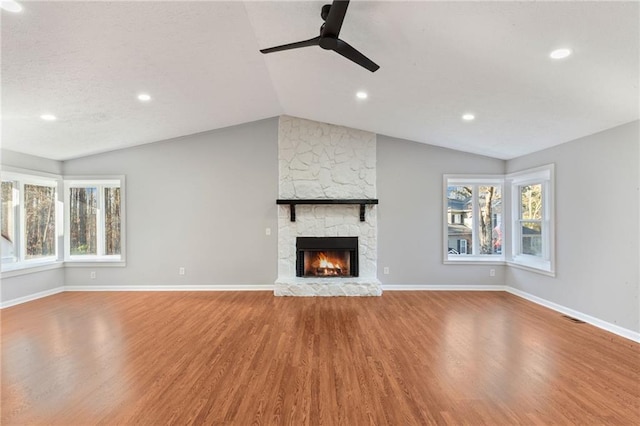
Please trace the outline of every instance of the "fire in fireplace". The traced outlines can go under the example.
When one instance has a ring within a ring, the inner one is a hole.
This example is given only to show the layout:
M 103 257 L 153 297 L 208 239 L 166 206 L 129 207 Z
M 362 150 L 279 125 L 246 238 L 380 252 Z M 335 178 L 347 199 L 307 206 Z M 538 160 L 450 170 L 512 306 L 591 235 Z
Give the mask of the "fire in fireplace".
M 300 277 L 358 277 L 358 237 L 298 237 L 296 243 L 297 252 L 296 265 L 296 275 Z
M 348 252 L 344 251 L 305 251 L 304 256 L 304 276 L 350 276 L 350 257 Z

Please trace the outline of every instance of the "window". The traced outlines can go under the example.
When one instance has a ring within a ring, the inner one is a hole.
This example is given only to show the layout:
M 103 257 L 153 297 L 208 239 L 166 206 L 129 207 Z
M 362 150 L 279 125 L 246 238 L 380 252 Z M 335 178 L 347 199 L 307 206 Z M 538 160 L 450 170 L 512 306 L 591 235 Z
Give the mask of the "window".
M 0 218 L 1 230 L 0 247 L 2 271 L 11 275 L 21 274 L 20 270 L 32 268 L 49 268 L 62 266 L 62 250 L 58 248 L 64 243 L 64 261 L 79 262 L 109 262 L 120 267 L 124 261 L 125 236 L 124 209 L 124 177 L 68 179 L 64 181 L 65 190 L 62 196 L 59 190 L 63 182 L 62 177 L 44 173 L 8 168 L 2 171 Z
M 502 177 L 485 177 L 444 175 L 446 219 L 444 240 L 445 246 L 444 254 L 445 262 L 504 261 L 502 242 L 502 193 L 503 181 Z
M 444 263 L 457 263 L 506 262 L 510 265 L 554 276 L 555 272 L 554 219 L 554 165 L 548 165 L 503 176 L 494 176 L 444 175 Z M 505 187 L 506 194 L 502 194 Z
M 74 179 L 65 181 L 66 207 L 67 224 L 65 238 L 66 248 L 65 259 L 69 261 L 120 261 L 124 260 L 123 252 L 124 240 L 123 213 L 124 209 L 123 184 L 124 178 L 107 179 Z
M 553 275 L 555 270 L 554 259 L 554 230 L 553 181 L 554 169 L 553 165 L 549 165 L 513 174 L 507 176 L 507 180 L 511 187 L 511 206 L 512 228 L 511 248 L 508 262 L 513 265 L 545 272 Z
M 56 256 L 55 214 L 56 206 L 56 187 L 34 184 L 24 184 L 24 227 L 25 259 L 31 259 Z
M 518 189 L 520 201 L 519 206 L 518 228 L 520 231 L 521 253 L 540 257 L 543 255 L 542 244 L 542 185 L 540 184 L 520 185 Z
M 33 175 L 15 172 L 4 172 L 2 176 L 1 233 L 2 270 L 18 269 L 58 261 L 58 229 L 57 222 L 59 206 L 57 199 L 57 190 L 59 177 L 51 175 Z

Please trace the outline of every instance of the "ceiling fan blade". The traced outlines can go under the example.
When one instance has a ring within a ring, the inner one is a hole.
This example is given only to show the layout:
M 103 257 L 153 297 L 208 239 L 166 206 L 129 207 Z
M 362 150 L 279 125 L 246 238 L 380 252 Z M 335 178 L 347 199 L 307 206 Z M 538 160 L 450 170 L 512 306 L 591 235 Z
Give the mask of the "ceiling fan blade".
M 337 43 L 335 48 L 333 50 L 344 57 L 356 63 L 372 72 L 374 72 L 380 68 L 380 67 L 368 58 L 347 43 L 340 39 L 337 39 Z
M 341 29 L 349 3 L 349 0 L 334 0 L 332 4 L 328 15 L 323 26 L 321 37 L 330 37 L 337 38 Z
M 308 40 L 291 43 L 260 50 L 261 53 L 265 54 L 274 52 L 287 50 L 305 47 L 310 46 L 319 45 L 320 36 Z

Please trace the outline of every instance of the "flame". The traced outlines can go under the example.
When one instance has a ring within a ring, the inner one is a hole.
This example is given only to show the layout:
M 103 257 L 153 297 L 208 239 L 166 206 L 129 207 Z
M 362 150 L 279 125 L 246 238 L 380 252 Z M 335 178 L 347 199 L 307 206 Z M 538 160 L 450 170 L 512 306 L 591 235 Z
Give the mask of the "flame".
M 338 263 L 336 262 L 335 264 L 328 259 L 325 253 L 320 253 L 318 256 L 319 267 L 321 268 L 336 269 L 342 269 L 342 266 Z
M 341 275 L 341 271 L 344 269 L 340 262 L 336 259 L 327 257 L 326 253 L 320 251 L 317 255 L 314 261 L 311 266 L 316 269 L 316 273 L 320 276 L 324 275 L 328 276 Z

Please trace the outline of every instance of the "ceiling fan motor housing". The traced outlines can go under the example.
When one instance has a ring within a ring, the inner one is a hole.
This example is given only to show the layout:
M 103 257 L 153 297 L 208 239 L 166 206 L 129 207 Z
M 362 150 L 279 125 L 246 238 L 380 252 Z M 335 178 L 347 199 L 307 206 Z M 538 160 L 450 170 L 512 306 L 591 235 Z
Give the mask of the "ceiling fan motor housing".
M 324 49 L 329 50 L 335 50 L 337 46 L 337 39 L 332 37 L 321 37 L 319 41 L 319 46 Z

